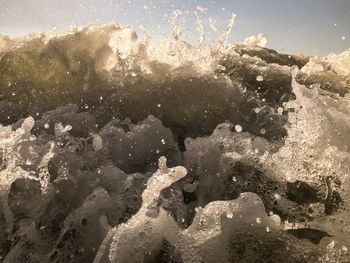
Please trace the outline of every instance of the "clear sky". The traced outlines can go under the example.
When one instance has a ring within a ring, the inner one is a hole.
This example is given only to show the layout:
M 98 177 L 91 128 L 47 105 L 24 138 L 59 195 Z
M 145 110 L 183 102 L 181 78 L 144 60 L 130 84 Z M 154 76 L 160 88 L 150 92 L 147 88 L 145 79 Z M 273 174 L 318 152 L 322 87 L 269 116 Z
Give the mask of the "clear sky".
M 20 36 L 32 32 L 47 31 L 55 26 L 62 31 L 72 25 L 100 24 L 114 22 L 132 25 L 137 28 L 139 22 L 148 28 L 154 36 L 158 38 L 169 31 L 168 15 L 173 10 L 178 9 L 184 12 L 183 24 L 189 31 L 188 37 L 192 40 L 197 39 L 194 11 L 197 5 L 208 8 L 208 14 L 199 14 L 204 23 L 208 38 L 214 39 L 213 33 L 209 35 L 210 30 L 207 22 L 209 17 L 215 18 L 218 27 L 224 28 L 228 21 L 231 13 L 237 14 L 237 20 L 230 37 L 230 41 L 242 41 L 246 37 L 263 32 L 267 35 L 269 42 L 268 46 L 282 52 L 293 53 L 302 53 L 320 55 L 325 55 L 331 52 L 338 53 L 350 48 L 350 0 L 196 0 L 181 0 L 177 1 L 167 0 L 53 0 L 0 0 L 0 33 L 12 36 Z

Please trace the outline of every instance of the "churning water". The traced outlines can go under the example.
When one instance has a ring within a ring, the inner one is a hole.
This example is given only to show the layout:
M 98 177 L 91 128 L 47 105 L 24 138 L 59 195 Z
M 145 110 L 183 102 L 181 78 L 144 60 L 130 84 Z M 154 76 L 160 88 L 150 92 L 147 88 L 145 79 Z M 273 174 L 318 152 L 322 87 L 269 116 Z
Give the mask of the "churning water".
M 177 10 L 171 17 L 172 32 L 160 41 L 154 40 L 144 27 L 144 36 L 141 40 L 132 28 L 114 24 L 74 28 L 65 33 L 52 32 L 14 39 L 4 36 L 0 37 L 0 220 L 0 257 L 3 262 L 298 262 L 350 262 L 350 232 L 350 51 L 321 58 L 280 54 L 264 47 L 267 41 L 263 34 L 246 39 L 243 43 L 228 43 L 227 39 L 234 24 L 234 14 L 224 30 L 219 30 L 211 19 L 211 28 L 219 36 L 216 42 L 207 44 L 201 20 L 197 17 L 197 27 L 200 37 L 197 43 L 186 43 L 183 30 L 175 21 L 182 14 Z M 206 11 L 198 7 L 197 13 Z

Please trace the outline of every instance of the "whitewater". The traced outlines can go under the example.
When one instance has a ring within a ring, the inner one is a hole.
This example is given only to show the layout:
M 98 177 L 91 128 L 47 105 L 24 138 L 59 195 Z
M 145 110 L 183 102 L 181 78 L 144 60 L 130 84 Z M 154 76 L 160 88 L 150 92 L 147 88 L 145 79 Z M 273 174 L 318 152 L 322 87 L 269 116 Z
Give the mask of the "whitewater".
M 207 11 L 199 6 L 196 11 L 199 40 L 193 43 L 186 41 L 185 30 L 176 23 L 182 12 L 176 10 L 170 18 L 172 29 L 168 36 L 156 41 L 142 25 L 143 37 L 139 36 L 132 27 L 115 24 L 78 27 L 62 32 L 35 33 L 21 38 L 0 37 L 0 259 L 4 262 L 209 262 L 350 262 L 350 251 L 350 50 L 324 57 L 281 54 L 266 47 L 267 39 L 263 33 L 238 43 L 228 43 L 229 35 L 233 30 L 236 17 L 233 13 L 225 29 L 216 28 L 215 19 L 210 19 L 211 30 L 217 34 L 217 42 L 207 42 L 200 15 Z

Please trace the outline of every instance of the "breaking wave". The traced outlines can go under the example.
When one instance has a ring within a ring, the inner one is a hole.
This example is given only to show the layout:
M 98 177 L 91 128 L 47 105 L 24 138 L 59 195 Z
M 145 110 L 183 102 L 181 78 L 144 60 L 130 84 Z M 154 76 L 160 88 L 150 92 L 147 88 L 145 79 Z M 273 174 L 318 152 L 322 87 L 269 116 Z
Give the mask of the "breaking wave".
M 144 38 L 140 40 L 132 28 L 114 24 L 77 28 L 65 33 L 36 34 L 18 39 L 0 36 L 0 210 L 0 256 L 3 262 L 278 262 L 349 262 L 350 219 L 350 51 L 321 58 L 302 55 L 285 55 L 264 47 L 267 41 L 263 33 L 232 45 L 227 39 L 236 18 L 233 14 L 226 29 L 220 31 L 211 19 L 211 27 L 218 35 L 218 43 L 206 44 L 202 23 L 197 15 L 197 26 L 200 36 L 198 43 L 186 43 L 181 27 L 175 23 L 181 12 L 175 12 L 171 19 L 173 29 L 170 35 L 156 42 L 143 27 Z

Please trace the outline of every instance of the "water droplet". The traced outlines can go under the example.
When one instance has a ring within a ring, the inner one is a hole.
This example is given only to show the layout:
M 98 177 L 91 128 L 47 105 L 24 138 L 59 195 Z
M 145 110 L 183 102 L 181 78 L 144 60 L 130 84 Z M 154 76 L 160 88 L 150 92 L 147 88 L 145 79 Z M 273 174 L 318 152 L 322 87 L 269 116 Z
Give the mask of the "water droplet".
M 70 125 L 66 125 L 64 129 L 65 131 L 69 131 L 72 130 L 72 126 Z
M 262 82 L 264 79 L 262 75 L 258 75 L 256 78 L 256 79 L 258 82 Z
M 242 132 L 243 128 L 242 130 L 242 126 L 241 126 L 237 124 L 236 126 L 235 124 L 235 131 L 239 133 L 240 132 Z
M 232 212 L 228 212 L 227 214 L 227 218 L 232 219 L 233 217 L 233 213 Z
M 277 111 L 279 115 L 282 115 L 284 110 L 282 107 L 279 107 Z

